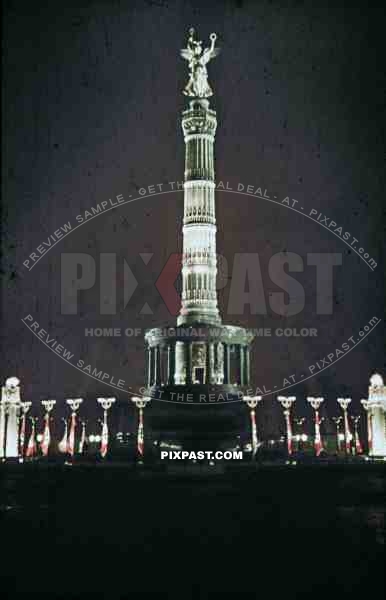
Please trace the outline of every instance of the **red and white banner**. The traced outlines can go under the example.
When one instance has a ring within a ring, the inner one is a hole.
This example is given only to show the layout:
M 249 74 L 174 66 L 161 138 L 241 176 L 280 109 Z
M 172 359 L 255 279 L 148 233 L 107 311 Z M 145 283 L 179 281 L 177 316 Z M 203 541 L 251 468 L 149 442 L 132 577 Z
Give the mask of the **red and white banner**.
M 142 457 L 144 453 L 144 438 L 143 417 L 143 410 L 141 407 L 139 410 L 139 421 L 138 425 L 137 442 L 137 448 L 138 452 Z
M 345 448 L 346 454 L 350 454 L 352 436 L 350 430 L 348 416 L 347 410 L 344 410 L 344 418 L 345 438 Z
M 65 419 L 64 426 L 64 434 L 61 441 L 59 442 L 58 446 L 59 452 L 64 453 L 68 452 L 67 451 L 67 432 L 68 428 L 67 426 L 67 422 Z
M 106 456 L 108 449 L 109 434 L 106 420 L 105 419 L 102 426 L 101 445 L 100 452 L 103 459 Z
M 27 447 L 26 452 L 26 457 L 34 457 L 36 454 L 36 450 L 35 429 L 35 423 L 33 420 L 32 424 L 32 428 L 31 433 Z
M 51 438 L 50 436 L 49 415 L 50 414 L 46 413 L 45 418 L 45 425 L 43 434 L 43 438 L 41 444 L 41 449 L 43 456 L 47 456 L 50 444 Z
M 355 448 L 356 454 L 362 454 L 363 452 L 362 446 L 360 440 L 359 434 L 357 426 L 356 425 L 355 432 Z
M 68 438 L 67 449 L 67 453 L 71 456 L 73 456 L 75 452 L 75 440 L 76 418 L 76 413 L 72 413 L 71 417 L 70 432 Z
M 341 443 L 339 427 L 337 424 L 336 431 L 336 438 L 337 450 L 339 454 L 341 451 Z
M 287 434 L 287 446 L 288 454 L 291 455 L 292 453 L 292 429 L 290 417 L 290 412 L 289 410 L 285 410 L 285 415 Z
M 316 456 L 319 456 L 324 449 L 323 447 L 321 435 L 320 430 L 320 423 L 321 423 L 318 410 L 315 410 L 315 436 L 314 445 Z

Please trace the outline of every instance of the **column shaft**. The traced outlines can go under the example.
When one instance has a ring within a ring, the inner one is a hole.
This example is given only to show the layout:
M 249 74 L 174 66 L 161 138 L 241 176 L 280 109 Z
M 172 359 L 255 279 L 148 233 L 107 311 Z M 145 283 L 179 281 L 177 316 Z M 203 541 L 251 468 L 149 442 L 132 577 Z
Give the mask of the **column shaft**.
M 168 385 L 174 385 L 175 362 L 175 344 L 169 344 L 168 347 L 168 382 L 167 380 Z
M 226 384 L 230 384 L 231 371 L 230 364 L 230 350 L 229 345 L 225 344 L 224 345 L 224 383 Z
M 246 352 L 246 385 L 249 385 L 250 381 L 250 349 L 248 346 L 245 348 Z
M 154 349 L 154 382 L 157 386 L 160 382 L 160 350 L 159 346 L 155 346 Z
M 152 384 L 152 347 L 149 346 L 147 349 L 147 384 L 149 388 Z
M 190 342 L 184 342 L 184 347 L 185 379 L 185 383 L 186 385 L 190 385 L 192 381 L 192 346 Z
M 239 344 L 235 345 L 236 355 L 236 384 L 239 385 L 241 384 L 241 379 L 242 375 L 241 368 L 241 347 Z
M 239 367 L 240 371 L 240 384 L 245 386 L 245 347 L 241 345 L 239 345 L 239 359 L 240 363 Z

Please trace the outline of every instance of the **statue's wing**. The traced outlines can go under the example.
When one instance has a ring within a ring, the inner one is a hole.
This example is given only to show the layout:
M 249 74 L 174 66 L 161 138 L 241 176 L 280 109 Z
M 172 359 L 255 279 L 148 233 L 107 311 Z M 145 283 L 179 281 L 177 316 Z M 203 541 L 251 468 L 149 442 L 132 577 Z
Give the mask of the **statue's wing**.
M 180 51 L 182 58 L 183 58 L 188 61 L 192 61 L 191 60 L 193 56 L 193 52 L 189 49 L 185 48 L 187 49 L 181 49 Z
M 212 48 L 206 48 L 202 55 L 202 56 L 201 60 L 202 64 L 206 64 L 213 58 L 217 56 L 220 52 L 220 48 L 216 47 L 218 48 L 210 49 Z

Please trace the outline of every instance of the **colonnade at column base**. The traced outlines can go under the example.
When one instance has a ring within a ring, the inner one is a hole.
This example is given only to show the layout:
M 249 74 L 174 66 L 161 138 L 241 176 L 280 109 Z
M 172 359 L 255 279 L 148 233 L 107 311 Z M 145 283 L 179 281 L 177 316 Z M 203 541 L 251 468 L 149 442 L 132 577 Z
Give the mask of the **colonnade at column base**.
M 146 387 L 174 385 L 231 385 L 240 386 L 249 384 L 250 376 L 250 346 L 255 334 L 243 327 L 224 325 L 213 326 L 206 323 L 202 324 L 198 323 L 183 327 L 173 327 L 165 329 L 155 328 L 148 330 L 145 335 L 145 341 L 147 348 L 147 362 Z

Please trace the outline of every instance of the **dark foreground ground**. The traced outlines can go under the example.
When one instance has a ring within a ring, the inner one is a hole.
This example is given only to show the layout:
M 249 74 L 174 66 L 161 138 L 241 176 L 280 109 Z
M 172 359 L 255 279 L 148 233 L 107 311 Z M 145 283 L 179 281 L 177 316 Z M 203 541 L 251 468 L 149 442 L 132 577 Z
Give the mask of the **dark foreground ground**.
M 2 598 L 24 597 L 75 598 L 102 596 L 108 598 L 136 597 L 140 592 L 159 597 L 166 592 L 181 599 L 227 593 L 236 598 L 247 592 L 253 598 L 331 598 L 384 597 L 384 543 L 385 473 L 383 464 L 286 466 L 228 465 L 224 468 L 210 467 L 161 469 L 119 464 L 66 466 L 32 464 L 1 466 L 0 504 L 2 521 L 0 533 Z

